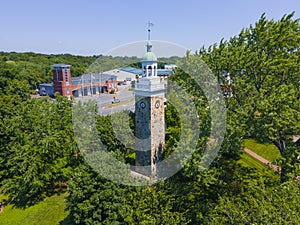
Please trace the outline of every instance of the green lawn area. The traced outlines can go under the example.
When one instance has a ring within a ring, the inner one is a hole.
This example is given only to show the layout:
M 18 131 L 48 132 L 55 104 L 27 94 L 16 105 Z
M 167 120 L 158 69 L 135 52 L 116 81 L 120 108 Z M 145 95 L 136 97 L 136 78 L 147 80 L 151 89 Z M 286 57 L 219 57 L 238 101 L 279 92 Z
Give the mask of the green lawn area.
M 248 153 L 243 153 L 240 160 L 239 159 L 239 163 L 243 165 L 244 166 L 248 167 L 255 168 L 260 171 L 262 171 L 268 169 L 268 167 L 264 164 L 253 157 L 247 154 Z
M 47 198 L 43 201 L 31 207 L 25 209 L 13 208 L 12 205 L 5 205 L 4 210 L 0 215 L 0 225 L 15 225 L 19 224 L 26 225 L 56 225 L 60 224 L 62 225 L 66 225 L 69 223 L 65 220 L 69 214 L 64 209 L 66 205 L 64 200 L 65 194 L 60 195 L 55 195 Z M 6 199 L 6 196 L 0 195 L 0 200 Z
M 266 176 L 272 177 L 276 179 L 277 175 L 278 176 L 280 175 L 266 165 L 259 161 L 253 157 L 244 152 L 241 157 L 241 159 L 237 162 L 239 163 L 245 167 L 248 167 L 256 169 L 258 173 L 268 175 Z
M 262 157 L 273 163 L 274 163 L 276 159 L 280 158 L 280 153 L 276 146 L 273 144 L 261 144 L 252 139 L 247 139 L 245 140 L 244 141 L 244 146 Z
M 247 139 L 245 140 L 244 141 L 244 146 L 257 154 L 270 161 L 271 162 L 273 162 L 280 157 L 280 153 L 278 149 L 272 144 L 261 144 L 252 139 Z M 242 165 L 246 167 L 254 168 L 260 173 L 266 174 L 267 175 L 273 177 L 279 176 L 279 174 L 274 171 L 266 165 L 261 162 L 253 157 L 244 152 L 241 157 L 241 158 L 238 162 Z

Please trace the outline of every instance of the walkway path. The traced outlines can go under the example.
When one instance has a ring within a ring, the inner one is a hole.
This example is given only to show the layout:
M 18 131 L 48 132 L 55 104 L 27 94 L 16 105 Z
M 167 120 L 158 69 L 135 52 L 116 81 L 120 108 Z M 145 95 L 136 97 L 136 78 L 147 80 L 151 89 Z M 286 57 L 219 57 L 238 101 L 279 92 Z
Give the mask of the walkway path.
M 244 151 L 248 154 L 255 158 L 261 162 L 267 165 L 274 170 L 278 172 L 282 171 L 280 170 L 282 169 L 278 166 L 271 163 L 271 162 L 260 156 L 254 152 L 247 148 L 244 148 Z
M 261 162 L 267 165 L 274 170 L 278 172 L 282 171 L 280 170 L 282 169 L 278 166 L 273 164 L 269 161 L 260 156 L 254 152 L 247 148 L 244 148 L 244 151 L 248 154 L 255 158 Z M 300 181 L 300 176 L 296 176 L 295 178 L 294 176 L 294 180 L 296 180 Z

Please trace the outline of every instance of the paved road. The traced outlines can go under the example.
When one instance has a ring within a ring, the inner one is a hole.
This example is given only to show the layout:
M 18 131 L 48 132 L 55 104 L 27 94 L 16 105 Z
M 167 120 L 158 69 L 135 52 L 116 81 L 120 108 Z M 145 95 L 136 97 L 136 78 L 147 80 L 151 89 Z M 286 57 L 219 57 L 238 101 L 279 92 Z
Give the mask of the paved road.
M 89 96 L 79 97 L 74 100 L 76 101 L 80 101 L 85 102 L 90 100 L 94 100 L 97 102 L 98 108 L 98 112 L 99 114 L 104 116 L 117 112 L 124 110 L 129 110 L 134 111 L 134 102 L 132 102 L 127 104 L 121 105 L 111 108 L 104 108 L 107 106 L 112 105 L 112 101 L 114 100 L 114 96 L 122 102 L 125 101 L 129 100 L 134 99 L 134 95 L 133 91 L 129 91 L 130 85 L 120 85 L 119 87 L 118 85 L 119 92 L 115 94 L 100 94 Z

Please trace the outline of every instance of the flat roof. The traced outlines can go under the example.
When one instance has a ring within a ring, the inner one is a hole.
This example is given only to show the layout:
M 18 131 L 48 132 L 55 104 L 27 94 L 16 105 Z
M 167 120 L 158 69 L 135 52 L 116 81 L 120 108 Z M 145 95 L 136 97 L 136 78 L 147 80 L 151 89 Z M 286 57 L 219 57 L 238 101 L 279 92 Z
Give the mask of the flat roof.
M 130 73 L 137 74 L 141 75 L 142 74 L 142 70 L 140 69 L 135 68 L 131 67 L 127 67 L 123 68 L 118 68 L 119 70 L 124 71 Z
M 72 65 L 62 64 L 53 64 L 52 67 L 69 67 Z
M 104 82 L 108 80 L 116 80 L 117 76 L 103 73 L 99 73 L 95 74 L 96 73 L 92 73 L 90 74 L 84 74 L 80 76 L 75 77 L 71 77 L 72 83 L 73 84 L 89 83 L 92 82 Z

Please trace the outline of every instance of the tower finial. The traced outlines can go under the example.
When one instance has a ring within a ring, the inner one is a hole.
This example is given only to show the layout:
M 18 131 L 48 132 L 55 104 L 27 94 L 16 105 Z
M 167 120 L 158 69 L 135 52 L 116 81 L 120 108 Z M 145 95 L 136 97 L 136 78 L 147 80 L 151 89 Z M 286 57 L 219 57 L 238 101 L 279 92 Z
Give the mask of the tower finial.
M 149 20 L 148 23 L 148 42 L 150 39 L 150 35 L 151 29 L 149 29 L 155 25 L 151 22 Z

